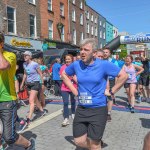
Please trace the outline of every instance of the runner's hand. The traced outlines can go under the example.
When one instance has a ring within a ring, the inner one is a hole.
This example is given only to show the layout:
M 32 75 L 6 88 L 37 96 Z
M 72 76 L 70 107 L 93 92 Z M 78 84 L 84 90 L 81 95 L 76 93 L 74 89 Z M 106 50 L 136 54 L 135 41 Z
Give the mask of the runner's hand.
M 108 89 L 105 90 L 105 95 L 107 96 L 111 96 L 111 95 Z

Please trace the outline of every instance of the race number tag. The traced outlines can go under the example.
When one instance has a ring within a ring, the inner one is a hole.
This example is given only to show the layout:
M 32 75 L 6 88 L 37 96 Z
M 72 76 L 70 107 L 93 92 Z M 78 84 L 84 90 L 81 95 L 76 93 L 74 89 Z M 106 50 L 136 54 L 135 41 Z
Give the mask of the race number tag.
M 84 93 L 80 93 L 79 100 L 80 103 L 83 104 L 92 104 L 92 96 L 89 96 L 86 92 Z
M 128 79 L 132 79 L 132 74 L 128 74 Z

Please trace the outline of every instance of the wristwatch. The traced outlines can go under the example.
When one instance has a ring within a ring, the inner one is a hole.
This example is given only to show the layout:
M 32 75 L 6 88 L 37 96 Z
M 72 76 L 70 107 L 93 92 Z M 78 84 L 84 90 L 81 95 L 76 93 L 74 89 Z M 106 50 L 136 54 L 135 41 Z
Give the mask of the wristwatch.
M 112 96 L 114 95 L 114 94 L 111 89 L 109 91 Z

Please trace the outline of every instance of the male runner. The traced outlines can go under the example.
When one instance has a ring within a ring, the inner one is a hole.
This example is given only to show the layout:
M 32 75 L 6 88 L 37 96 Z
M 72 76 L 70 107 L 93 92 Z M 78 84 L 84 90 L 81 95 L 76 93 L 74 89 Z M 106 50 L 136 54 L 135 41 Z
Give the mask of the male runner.
M 115 85 L 112 89 L 109 94 L 112 95 L 116 93 L 120 88 L 129 76 L 125 72 L 118 67 L 108 61 L 104 60 L 96 59 L 95 57 L 97 48 L 97 44 L 95 39 L 84 39 L 80 45 L 80 52 L 81 60 L 76 61 L 69 65 L 66 69 L 62 74 L 62 78 L 65 83 L 71 90 L 75 96 L 78 96 L 79 102 L 75 115 L 73 123 L 73 134 L 76 145 L 85 148 L 92 150 L 100 150 L 101 148 L 100 142 L 102 138 L 106 123 L 107 119 L 107 102 L 105 94 L 104 96 L 108 76 L 119 77 Z M 67 76 L 73 76 L 73 74 L 77 76 L 78 85 L 78 89 L 75 88 Z

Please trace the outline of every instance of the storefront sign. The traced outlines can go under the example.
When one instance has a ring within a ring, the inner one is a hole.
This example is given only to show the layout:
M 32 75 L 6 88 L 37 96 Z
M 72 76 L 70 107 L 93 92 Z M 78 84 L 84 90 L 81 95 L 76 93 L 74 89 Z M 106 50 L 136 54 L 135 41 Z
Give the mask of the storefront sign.
M 20 37 L 15 36 L 11 35 L 5 35 L 5 43 L 12 46 L 19 48 L 23 48 L 31 50 L 29 49 L 41 50 L 42 52 L 43 48 L 42 50 L 43 41 L 33 39 Z
M 31 48 L 32 46 L 30 42 L 29 41 L 19 40 L 15 39 L 17 38 L 12 38 L 10 43 L 11 43 L 12 46 L 19 47 L 24 47 Z

